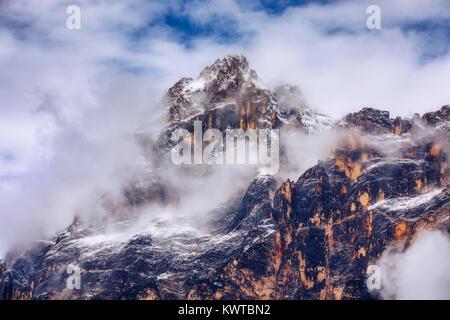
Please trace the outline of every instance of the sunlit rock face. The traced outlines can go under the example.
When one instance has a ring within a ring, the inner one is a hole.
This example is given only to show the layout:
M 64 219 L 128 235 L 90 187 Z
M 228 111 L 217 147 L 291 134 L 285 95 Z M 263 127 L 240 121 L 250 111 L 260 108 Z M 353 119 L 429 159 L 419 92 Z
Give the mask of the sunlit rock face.
M 143 147 L 153 146 L 152 152 L 163 154 L 170 147 L 169 134 L 178 127 L 193 131 L 193 121 L 201 120 L 203 128 L 216 128 L 223 131 L 228 128 L 279 128 L 310 133 L 329 130 L 331 135 L 339 135 L 339 141 L 325 158 L 292 180 L 259 173 L 243 191 L 237 190 L 235 195 L 209 212 L 204 222 L 207 228 L 195 229 L 189 223 L 189 217 L 146 219 L 135 220 L 136 216 L 120 213 L 143 209 L 154 203 L 166 209 L 176 205 L 178 196 L 171 185 L 157 172 L 147 172 L 123 187 L 124 201 L 118 204 L 106 201 L 105 210 L 110 216 L 105 224 L 103 220 L 87 223 L 78 218 L 64 231 L 49 239 L 13 249 L 0 264 L 0 299 L 370 299 L 379 297 L 376 292 L 369 293 L 366 286 L 366 272 L 369 265 L 375 264 L 388 246 L 403 251 L 411 245 L 420 231 L 440 229 L 448 234 L 450 230 L 449 141 L 449 106 L 412 119 L 390 118 L 389 112 L 365 108 L 336 121 L 309 108 L 303 102 L 298 88 L 286 85 L 271 89 L 263 87 L 244 56 L 234 55 L 220 59 L 204 69 L 196 79 L 184 78 L 170 88 L 162 104 L 167 110 L 167 124 L 156 139 L 149 142 L 148 137 L 139 137 Z M 71 263 L 79 266 L 81 273 L 81 289 L 67 289 L 67 268 Z
M 370 137 L 349 134 L 343 144 L 337 148 L 331 158 L 306 171 L 295 181 L 284 181 L 274 195 L 271 217 L 274 221 L 275 231 L 223 267 L 217 275 L 221 282 L 220 288 L 203 282 L 192 291 L 190 297 L 203 298 L 211 297 L 231 299 L 239 298 L 290 299 L 364 299 L 377 297 L 367 291 L 366 283 L 366 272 L 368 265 L 375 264 L 385 249 L 393 245 L 403 250 L 410 246 L 419 231 L 426 229 L 436 229 L 449 230 L 450 202 L 450 187 L 447 183 L 448 171 L 448 157 L 439 147 L 442 137 L 415 140 L 415 135 L 408 135 L 408 143 L 404 145 L 398 142 L 397 158 L 388 157 L 392 150 L 383 151 L 369 143 Z

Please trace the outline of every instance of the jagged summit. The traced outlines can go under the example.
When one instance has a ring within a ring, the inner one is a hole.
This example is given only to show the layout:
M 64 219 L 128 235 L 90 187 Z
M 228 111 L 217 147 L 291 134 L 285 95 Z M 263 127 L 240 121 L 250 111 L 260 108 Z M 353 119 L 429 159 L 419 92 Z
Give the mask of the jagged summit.
M 345 117 L 338 122 L 338 127 L 350 128 L 355 127 L 363 132 L 377 134 L 391 133 L 398 136 L 410 132 L 415 125 L 422 125 L 436 127 L 442 124 L 446 124 L 450 119 L 450 105 L 443 105 L 440 110 L 425 113 L 421 118 L 419 114 L 417 114 L 411 119 L 398 117 L 390 118 L 390 112 L 368 107 L 365 107 L 359 111 L 347 114 Z
M 391 120 L 389 111 L 384 111 L 372 108 L 366 107 L 357 112 L 347 114 L 340 122 L 339 125 L 343 127 L 358 127 L 361 131 L 378 134 L 387 133 L 393 133 L 396 135 L 400 135 L 411 130 L 412 126 L 412 120 L 408 119 L 402 119 L 399 117 Z
M 249 63 L 247 59 L 244 55 L 240 54 L 231 54 L 233 55 L 228 55 L 222 58 L 218 58 L 212 65 L 208 66 L 200 73 L 199 77 L 207 79 L 218 78 L 234 78 L 238 76 L 249 72 Z
M 421 119 L 423 123 L 427 125 L 432 125 L 430 126 L 441 124 L 447 121 L 450 121 L 450 105 L 445 105 L 441 107 L 441 109 L 435 112 L 429 112 L 424 114 Z
M 246 58 L 242 55 L 228 55 L 221 59 L 218 59 L 211 65 L 204 68 L 197 78 L 182 78 L 172 87 L 168 91 L 166 98 L 166 102 L 169 108 L 168 122 L 184 120 L 192 116 L 213 108 L 218 107 L 218 103 L 225 103 L 235 97 L 239 91 L 252 84 L 252 80 L 257 78 L 255 71 L 249 69 L 249 64 Z
M 168 124 L 158 138 L 157 149 L 162 150 L 161 146 L 167 150 L 171 147 L 170 138 L 174 130 L 181 128 L 192 131 L 194 121 L 201 121 L 203 129 L 214 128 L 224 131 L 229 128 L 237 129 L 278 128 L 284 127 L 302 130 L 306 132 L 319 131 L 334 126 L 335 122 L 332 118 L 318 113 L 307 105 L 299 88 L 289 84 L 283 84 L 271 89 L 264 86 L 258 78 L 256 71 L 252 70 L 246 57 L 242 55 L 227 55 L 204 68 L 196 78 L 182 78 L 168 90 L 163 102 L 168 111 Z

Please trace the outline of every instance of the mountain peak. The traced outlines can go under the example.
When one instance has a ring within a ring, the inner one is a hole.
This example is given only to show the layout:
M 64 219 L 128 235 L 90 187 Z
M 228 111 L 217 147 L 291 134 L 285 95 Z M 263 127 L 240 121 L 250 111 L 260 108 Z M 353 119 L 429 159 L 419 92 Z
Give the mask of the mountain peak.
M 200 77 L 209 78 L 216 75 L 220 74 L 227 75 L 234 75 L 238 73 L 242 74 L 243 73 L 247 73 L 249 70 L 249 64 L 247 59 L 244 55 L 240 54 L 231 54 L 222 58 L 218 58 L 212 65 L 208 66 L 201 72 Z
M 169 122 L 184 120 L 196 115 L 203 113 L 207 110 L 217 108 L 219 104 L 224 104 L 234 103 L 239 106 L 239 101 L 236 100 L 248 86 L 256 88 L 254 82 L 257 78 L 256 72 L 250 69 L 248 61 L 245 56 L 238 54 L 234 54 L 217 59 L 214 63 L 204 68 L 196 79 L 190 78 L 183 78 L 167 91 L 166 101 L 169 108 Z
M 265 87 L 259 80 L 255 71 L 250 68 L 247 58 L 241 54 L 233 54 L 218 59 L 212 64 L 204 68 L 197 78 L 183 78 L 168 90 L 165 103 L 168 109 L 168 120 L 170 124 L 181 122 L 191 122 L 195 119 L 204 122 L 204 128 L 214 127 L 222 130 L 229 128 L 251 129 L 256 128 L 279 128 L 282 124 L 291 127 L 301 127 L 308 132 L 320 128 L 331 127 L 334 123 L 331 118 L 324 115 L 318 115 L 316 111 L 311 108 L 307 108 L 301 90 L 297 87 L 285 84 L 271 89 Z

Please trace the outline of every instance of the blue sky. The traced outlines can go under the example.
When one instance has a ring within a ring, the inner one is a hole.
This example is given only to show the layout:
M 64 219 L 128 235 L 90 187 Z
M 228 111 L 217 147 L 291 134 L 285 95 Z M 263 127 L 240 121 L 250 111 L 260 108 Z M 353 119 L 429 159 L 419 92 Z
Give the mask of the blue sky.
M 239 20 L 231 15 L 221 15 L 219 11 L 214 13 L 210 20 L 201 22 L 192 17 L 187 9 L 194 4 L 203 6 L 207 8 L 212 5 L 210 1 L 181 1 L 169 5 L 156 17 L 143 26 L 135 30 L 131 34 L 132 39 L 140 40 L 143 36 L 147 36 L 155 27 L 160 29 L 163 25 L 168 28 L 172 37 L 190 49 L 194 40 L 200 38 L 212 38 L 218 43 L 234 43 L 247 40 L 251 41 L 253 32 L 245 32 L 239 28 Z M 383 13 L 383 25 L 387 28 L 399 28 L 406 33 L 420 33 L 427 43 L 427 50 L 422 54 L 426 60 L 435 58 L 447 53 L 450 36 L 450 21 L 447 15 L 439 18 L 423 16 L 418 15 L 416 19 L 409 21 L 403 21 L 399 23 L 389 15 L 386 11 L 386 17 Z M 328 5 L 346 2 L 342 0 L 323 0 L 309 1 L 305 0 L 295 1 L 266 1 L 236 1 L 236 6 L 241 10 L 247 12 L 262 12 L 270 17 L 281 17 L 286 10 L 314 5 Z M 343 26 L 335 26 L 328 29 L 329 33 L 364 31 L 365 25 L 361 23 L 359 31 Z M 365 1 L 369 6 L 374 1 Z M 361 19 L 366 18 L 361 15 Z
M 251 38 L 251 33 L 245 34 L 238 30 L 238 22 L 233 16 L 222 16 L 219 14 L 215 14 L 214 19 L 205 23 L 200 23 L 187 14 L 183 12 L 188 7 L 195 1 L 182 1 L 175 4 L 176 9 L 168 7 L 163 14 L 150 22 L 145 28 L 148 30 L 155 26 L 167 25 L 173 32 L 173 36 L 188 47 L 191 45 L 191 41 L 196 38 L 207 37 L 211 37 L 220 43 L 232 43 L 241 40 L 245 37 Z M 336 0 L 301 1 L 247 1 L 241 0 L 236 2 L 237 6 L 244 11 L 248 11 L 263 12 L 269 15 L 282 15 L 285 10 L 292 7 L 296 7 L 305 6 L 312 3 L 317 4 L 326 4 L 336 2 Z M 210 1 L 199 1 L 206 7 L 210 5 Z M 144 31 L 141 29 L 135 34 L 139 37 Z

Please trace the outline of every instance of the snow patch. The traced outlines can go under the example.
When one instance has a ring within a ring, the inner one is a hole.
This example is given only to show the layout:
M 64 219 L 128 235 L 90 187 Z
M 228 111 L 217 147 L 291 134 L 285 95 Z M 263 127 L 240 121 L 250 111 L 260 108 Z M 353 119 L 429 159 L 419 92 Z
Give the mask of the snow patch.
M 414 208 L 420 205 L 428 202 L 435 196 L 442 192 L 443 189 L 439 189 L 432 191 L 422 195 L 414 197 L 404 197 L 393 199 L 386 199 L 379 202 L 369 207 L 368 210 L 373 210 L 377 208 L 387 212 L 392 212 L 400 210 L 409 210 Z
M 173 274 L 174 273 L 166 272 L 164 273 L 163 273 L 157 276 L 156 279 L 157 280 L 166 280 L 170 278 Z
M 199 90 L 202 90 L 205 86 L 206 82 L 203 78 L 199 77 L 197 79 L 193 80 L 186 84 L 186 85 L 184 88 L 184 92 L 191 92 Z
M 365 169 L 367 171 L 372 170 L 380 166 L 391 163 L 394 164 L 414 164 L 418 166 L 420 166 L 423 162 L 423 160 L 414 160 L 404 159 L 400 159 L 392 158 L 394 159 L 390 159 L 378 162 L 372 165 L 371 165 Z

